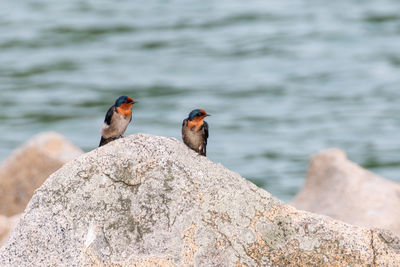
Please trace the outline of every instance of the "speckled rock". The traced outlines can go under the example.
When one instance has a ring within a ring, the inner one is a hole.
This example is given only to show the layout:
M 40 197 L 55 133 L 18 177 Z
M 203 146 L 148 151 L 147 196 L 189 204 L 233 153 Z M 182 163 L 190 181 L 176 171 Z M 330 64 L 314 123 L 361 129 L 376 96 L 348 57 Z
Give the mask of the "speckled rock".
M 0 214 L 11 216 L 22 212 L 31 198 L 34 192 L 44 181 L 47 177 L 58 169 L 64 164 L 70 160 L 82 154 L 84 152 L 63 137 L 55 132 L 43 132 L 31 138 L 28 142 L 17 149 L 0 165 Z
M 330 217 L 359 226 L 383 228 L 390 230 L 400 236 L 400 183 L 388 180 L 374 174 L 364 169 L 347 159 L 346 155 L 343 151 L 336 149 L 328 149 L 312 157 L 310 161 L 310 165 L 305 185 L 294 199 L 292 203 L 296 208 L 330 216 Z
M 10 217 L 8 217 L 0 215 L 0 247 L 6 241 L 11 231 L 16 225 L 20 217 L 20 214 Z
M 301 211 L 283 203 L 237 174 L 197 154 L 175 139 L 139 134 L 120 139 L 84 155 L 67 164 L 51 176 L 35 193 L 19 223 L 7 242 L 0 250 L 0 266 L 291 266 L 370 266 L 374 265 L 400 266 L 400 241 L 390 232 L 353 226 L 324 216 Z

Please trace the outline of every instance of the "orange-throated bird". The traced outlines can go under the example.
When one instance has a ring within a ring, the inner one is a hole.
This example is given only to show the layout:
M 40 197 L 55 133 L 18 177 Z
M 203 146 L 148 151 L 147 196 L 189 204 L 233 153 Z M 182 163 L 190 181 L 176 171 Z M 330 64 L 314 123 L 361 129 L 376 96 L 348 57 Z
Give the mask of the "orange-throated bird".
M 195 109 L 189 113 L 188 118 L 184 119 L 182 125 L 182 137 L 183 141 L 187 146 L 201 155 L 206 156 L 206 152 L 207 140 L 209 135 L 208 130 L 208 125 L 206 121 L 204 121 L 205 116 L 211 116 L 202 109 Z
M 132 119 L 132 107 L 135 102 L 132 98 L 125 96 L 120 96 L 116 101 L 114 105 L 110 107 L 106 114 L 105 119 L 103 125 L 101 129 L 101 138 L 100 142 L 99 147 L 104 145 L 116 139 L 121 138 L 125 131 L 128 125 Z

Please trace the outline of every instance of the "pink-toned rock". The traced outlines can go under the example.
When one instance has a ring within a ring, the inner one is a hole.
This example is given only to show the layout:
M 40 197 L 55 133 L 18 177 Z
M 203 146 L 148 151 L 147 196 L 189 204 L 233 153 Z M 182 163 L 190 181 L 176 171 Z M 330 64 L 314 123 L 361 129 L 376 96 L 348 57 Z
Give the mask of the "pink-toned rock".
M 297 208 L 304 210 L 326 215 L 354 225 L 369 227 L 376 227 L 391 230 L 400 236 L 400 183 L 388 180 L 372 173 L 352 162 L 347 159 L 346 155 L 343 151 L 336 149 L 328 149 L 312 157 L 310 161 L 310 165 L 305 184 L 291 204 Z
M 4 216 L 0 215 L 0 246 L 7 240 L 10 233 L 14 228 L 17 224 L 21 215 L 22 214 L 19 214 L 9 218 Z
M 74 145 L 59 134 L 54 132 L 43 132 L 31 138 L 28 142 L 17 149 L 0 165 L 0 214 L 11 216 L 22 212 L 31 198 L 35 190 L 44 182 L 46 178 L 70 160 L 78 156 L 84 152 L 81 149 Z

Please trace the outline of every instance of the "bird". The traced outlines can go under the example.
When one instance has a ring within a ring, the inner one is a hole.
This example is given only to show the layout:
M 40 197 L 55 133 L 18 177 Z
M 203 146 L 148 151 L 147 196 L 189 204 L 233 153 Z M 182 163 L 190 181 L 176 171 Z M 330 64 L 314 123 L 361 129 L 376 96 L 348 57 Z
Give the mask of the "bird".
M 101 139 L 99 145 L 99 147 L 104 145 L 116 139 L 121 138 L 132 119 L 132 108 L 133 104 L 137 103 L 135 100 L 127 96 L 120 96 L 115 102 L 115 104 L 109 108 L 106 114 L 101 130 Z
M 208 127 L 208 123 L 204 119 L 206 116 L 212 116 L 202 109 L 194 109 L 189 113 L 188 118 L 184 119 L 182 125 L 182 138 L 184 143 L 190 148 L 195 151 L 202 156 L 206 156 L 206 151 L 207 141 L 209 134 Z

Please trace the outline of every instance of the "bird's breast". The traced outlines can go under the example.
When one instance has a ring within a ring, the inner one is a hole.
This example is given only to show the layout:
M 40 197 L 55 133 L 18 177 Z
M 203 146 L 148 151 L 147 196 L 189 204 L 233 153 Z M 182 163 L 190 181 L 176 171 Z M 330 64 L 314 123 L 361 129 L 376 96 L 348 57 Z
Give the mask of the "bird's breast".
M 117 107 L 118 114 L 119 114 L 125 117 L 131 116 L 132 112 L 131 108 L 127 108 L 123 106 L 119 107 Z
M 123 135 L 131 119 L 131 114 L 127 116 L 115 112 L 112 117 L 110 125 L 104 124 L 103 125 L 102 130 L 101 132 L 103 137 L 108 138 L 114 137 L 118 137 Z
M 196 151 L 198 151 L 201 146 L 203 145 L 204 141 L 204 133 L 203 129 L 199 130 L 199 131 L 189 128 L 189 125 L 188 125 L 184 127 L 182 133 L 184 142 L 190 147 Z
M 194 120 L 192 121 L 188 121 L 187 124 L 188 128 L 195 131 L 199 131 L 201 127 L 202 125 L 203 127 L 204 121 Z

